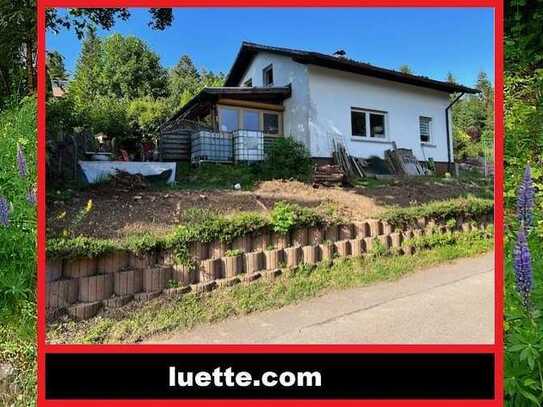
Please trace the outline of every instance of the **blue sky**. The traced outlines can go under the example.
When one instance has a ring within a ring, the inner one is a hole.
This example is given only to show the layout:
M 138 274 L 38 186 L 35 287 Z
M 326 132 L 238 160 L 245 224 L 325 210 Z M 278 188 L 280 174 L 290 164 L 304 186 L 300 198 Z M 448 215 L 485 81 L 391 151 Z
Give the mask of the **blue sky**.
M 172 26 L 164 31 L 153 31 L 147 26 L 148 15 L 145 9 L 131 9 L 132 17 L 126 22 L 117 23 L 111 31 L 99 31 L 99 36 L 107 36 L 114 32 L 140 37 L 160 56 L 162 64 L 166 67 L 173 66 L 182 55 L 189 54 L 198 68 L 227 73 L 243 40 L 264 44 L 329 53 L 344 48 L 350 58 L 387 68 L 396 69 L 403 64 L 409 65 L 415 73 L 440 80 L 445 79 L 447 72 L 452 72 L 458 81 L 467 85 L 473 85 L 479 72 L 484 70 L 493 81 L 494 74 L 493 10 L 480 8 L 256 8 L 180 8 L 175 10 L 175 20 Z M 82 45 L 73 32 L 64 31 L 59 34 L 47 32 L 46 46 L 48 50 L 58 50 L 64 55 L 67 69 L 73 72 Z

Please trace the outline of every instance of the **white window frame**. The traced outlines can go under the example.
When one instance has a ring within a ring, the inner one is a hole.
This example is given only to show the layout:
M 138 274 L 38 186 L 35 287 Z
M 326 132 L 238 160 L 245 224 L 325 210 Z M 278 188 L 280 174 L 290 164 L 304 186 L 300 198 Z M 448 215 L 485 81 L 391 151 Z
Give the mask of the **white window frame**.
M 263 68 L 262 71 L 262 83 L 264 87 L 270 86 L 270 87 L 274 85 L 274 79 L 275 81 L 273 69 L 273 64 L 269 64 L 269 65 Z M 265 84 L 266 77 L 266 73 L 269 71 L 273 72 L 272 73 L 272 82 L 268 84 L 266 82 Z
M 351 106 L 350 113 L 351 116 L 352 112 L 365 113 L 365 125 L 366 135 L 357 135 L 353 134 L 352 123 L 352 117 L 350 116 L 351 126 L 351 137 L 356 140 L 360 140 L 380 142 L 384 142 L 389 141 L 389 133 L 388 116 L 388 112 L 362 108 L 352 107 Z M 371 137 L 370 114 L 379 115 L 384 117 L 384 137 Z
M 433 128 L 433 117 L 429 115 L 419 115 L 418 127 L 419 129 L 419 142 L 424 145 L 434 145 Z M 420 127 L 421 121 L 424 117 L 424 119 L 429 119 L 429 127 L 428 125 L 429 131 L 429 140 L 427 141 L 422 141 L 422 135 L 420 131 Z
M 278 111 L 264 109 L 260 109 L 245 107 L 226 105 L 217 105 L 218 115 L 218 128 L 221 129 L 221 118 L 220 111 L 221 109 L 236 110 L 238 119 L 238 130 L 245 130 L 244 115 L 243 113 L 246 111 L 258 112 L 259 116 L 259 131 L 263 132 L 264 135 L 275 137 L 281 137 L 283 134 L 283 117 L 282 112 Z M 264 123 L 263 117 L 264 113 L 273 114 L 278 116 L 278 120 L 279 128 L 277 134 L 268 133 L 264 133 L 263 127 Z

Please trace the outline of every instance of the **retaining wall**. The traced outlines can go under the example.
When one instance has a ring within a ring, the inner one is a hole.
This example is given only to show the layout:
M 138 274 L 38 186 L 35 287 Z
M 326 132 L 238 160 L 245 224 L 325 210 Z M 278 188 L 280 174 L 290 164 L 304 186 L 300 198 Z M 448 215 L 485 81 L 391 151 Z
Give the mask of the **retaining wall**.
M 175 258 L 170 251 L 153 252 L 141 255 L 120 251 L 107 254 L 98 258 L 84 258 L 64 260 L 47 259 L 46 307 L 48 320 L 52 320 L 65 313 L 78 320 L 91 318 L 103 308 L 114 308 L 122 306 L 131 301 L 146 301 L 161 295 L 178 296 L 190 291 L 199 292 L 210 291 L 216 287 L 254 281 L 259 278 L 275 278 L 285 268 L 293 268 L 301 264 L 313 264 L 336 257 L 363 256 L 371 252 L 377 240 L 387 251 L 405 255 L 413 254 L 415 248 L 405 245 L 406 240 L 415 237 L 448 231 L 452 228 L 431 219 L 419 219 L 416 227 L 398 229 L 383 221 L 372 219 L 363 222 L 325 227 L 299 228 L 287 234 L 282 234 L 261 230 L 229 242 L 194 243 L 189 250 L 195 261 L 191 266 L 175 264 Z M 457 219 L 454 230 L 464 232 L 488 227 L 493 221 L 490 215 L 476 221 Z M 226 257 L 224 253 L 231 248 L 243 251 L 241 255 Z

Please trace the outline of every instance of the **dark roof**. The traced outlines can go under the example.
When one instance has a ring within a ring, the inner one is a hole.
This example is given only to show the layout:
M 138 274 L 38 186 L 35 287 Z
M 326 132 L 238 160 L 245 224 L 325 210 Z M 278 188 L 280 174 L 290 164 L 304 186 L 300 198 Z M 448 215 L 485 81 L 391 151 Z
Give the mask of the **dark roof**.
M 220 97 L 247 101 L 256 101 L 274 104 L 279 104 L 285 99 L 291 96 L 291 85 L 280 87 L 207 87 L 203 89 L 170 118 L 166 123 L 186 115 L 193 110 L 216 102 Z
M 248 66 L 257 53 L 262 51 L 290 57 L 295 61 L 304 64 L 310 64 L 319 66 L 378 78 L 432 89 L 449 93 L 454 93 L 461 92 L 474 94 L 480 91 L 458 84 L 447 82 L 434 80 L 429 78 L 378 67 L 368 64 L 345 58 L 314 52 L 293 49 L 274 47 L 247 42 L 243 42 L 232 67 L 225 81 L 225 86 L 236 86 L 242 78 Z

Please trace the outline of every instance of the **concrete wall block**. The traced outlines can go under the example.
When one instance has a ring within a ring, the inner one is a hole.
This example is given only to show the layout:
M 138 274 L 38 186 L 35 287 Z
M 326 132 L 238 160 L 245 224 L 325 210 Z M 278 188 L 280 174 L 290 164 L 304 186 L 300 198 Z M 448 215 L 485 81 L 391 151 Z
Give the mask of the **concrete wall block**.
M 284 253 L 283 249 L 274 249 L 272 250 L 268 250 L 264 251 L 265 259 L 265 265 L 264 269 L 269 270 L 279 268 L 281 267 L 281 264 L 284 260 Z
M 354 225 L 352 224 L 344 224 L 339 226 L 338 235 L 338 239 L 341 240 L 348 240 L 353 239 L 354 235 Z
M 147 293 L 161 291 L 168 286 L 168 283 L 172 276 L 172 272 L 171 268 L 167 267 L 154 267 L 156 268 L 147 269 L 143 271 L 143 291 Z
M 65 260 L 63 266 L 63 273 L 64 277 L 69 278 L 78 278 L 91 276 L 96 274 L 97 270 L 97 260 L 94 258 L 86 258 L 69 259 Z
M 354 257 L 358 257 L 362 256 L 365 252 L 365 242 L 363 238 L 359 238 L 350 240 L 351 254 Z
M 46 281 L 49 282 L 55 281 L 60 279 L 62 275 L 62 267 L 63 263 L 61 259 L 47 259 L 46 264 Z
M 335 246 L 333 243 L 327 242 L 319 245 L 319 258 L 322 260 L 329 260 L 333 258 L 335 251 Z
M 393 248 L 398 249 L 401 247 L 402 237 L 401 233 L 397 232 L 395 232 L 390 234 L 390 240 L 392 249 Z
M 185 265 L 175 264 L 172 268 L 172 279 L 183 285 L 187 285 L 196 283 L 198 279 L 198 268 L 196 264 Z
M 246 236 L 239 237 L 233 240 L 232 245 L 232 249 L 237 250 L 238 250 L 244 253 L 251 252 L 252 250 L 252 237 L 249 235 L 244 235 Z
M 81 278 L 79 282 L 79 295 L 78 297 L 80 302 L 92 302 L 101 301 L 110 297 L 113 295 L 114 283 L 113 274 L 109 273 L 110 274 L 104 274 L 86 277 Z
M 222 259 L 208 259 L 200 262 L 199 272 L 199 276 L 198 281 L 201 282 L 209 282 L 222 277 Z
M 411 245 L 407 246 L 402 247 L 402 251 L 404 255 L 408 255 L 409 256 L 414 254 L 415 252 L 415 247 Z
M 271 243 L 271 235 L 268 229 L 263 229 L 253 233 L 253 239 L 252 250 L 255 251 L 263 251 L 267 249 L 270 245 Z
M 386 235 L 390 235 L 394 230 L 394 228 L 391 224 L 386 221 L 382 221 L 381 224 L 382 230 L 382 234 Z
M 102 302 L 96 301 L 98 302 L 85 303 L 81 303 L 75 304 L 67 308 L 68 315 L 75 319 L 79 321 L 89 319 L 95 316 L 100 310 L 102 306 Z
M 309 246 L 305 246 L 302 248 L 303 254 L 303 260 L 304 264 L 316 264 L 319 260 L 317 246 L 307 245 Z
M 325 238 L 325 231 L 324 227 L 320 226 L 317 226 L 309 228 L 308 233 L 308 244 L 311 245 L 316 245 L 321 243 L 324 242 Z
M 160 296 L 162 292 L 163 291 L 154 291 L 152 292 L 142 292 L 134 294 L 134 301 L 141 302 L 149 301 Z
M 79 279 L 64 279 L 46 283 L 46 307 L 49 309 L 57 309 L 64 308 L 76 302 L 78 297 Z
M 224 256 L 226 252 L 227 251 L 231 249 L 231 244 L 227 242 L 223 242 L 219 240 L 215 240 L 209 244 L 209 257 L 212 258 L 220 258 Z
M 156 265 L 157 260 L 157 256 L 156 252 L 150 252 L 146 253 L 140 254 L 129 253 L 129 267 L 133 269 L 145 269 L 150 268 Z
M 183 287 L 167 288 L 163 290 L 163 294 L 170 298 L 178 298 L 182 296 L 182 295 L 191 291 L 191 290 L 190 286 L 185 286 Z
M 202 282 L 195 284 L 191 285 L 191 291 L 198 294 L 198 293 L 202 293 L 209 292 L 216 288 L 217 284 L 215 280 L 207 282 Z
M 413 229 L 413 234 L 414 238 L 420 238 L 424 236 L 424 230 L 422 229 L 415 229 L 414 231 Z
M 189 252 L 191 257 L 200 260 L 204 260 L 209 258 L 209 249 L 208 244 L 201 242 L 192 242 L 189 246 Z
M 281 276 L 282 272 L 282 270 L 280 269 L 271 269 L 273 270 L 268 270 L 261 272 L 262 277 L 267 280 L 274 280 Z
M 260 278 L 261 278 L 263 271 L 260 271 L 252 273 L 248 274 L 245 274 L 240 277 L 241 282 L 246 283 L 250 283 L 255 281 Z
M 132 269 L 134 270 L 122 271 L 114 273 L 114 293 L 119 296 L 131 295 L 142 291 L 143 287 L 143 270 L 137 269 Z
M 302 260 L 302 253 L 301 248 L 297 246 L 298 247 L 292 247 L 284 249 L 285 254 L 285 258 L 286 264 L 288 268 L 294 268 L 298 266 Z
M 351 255 L 351 249 L 349 240 L 343 240 L 335 242 L 335 246 L 336 252 L 337 253 L 339 257 L 346 257 Z
M 128 265 L 128 253 L 125 251 L 115 251 L 104 256 L 99 257 L 97 261 L 97 272 L 100 274 L 110 273 L 114 273 L 127 267 Z
M 371 219 L 367 221 L 370 231 L 370 237 L 375 237 L 381 234 L 382 234 L 381 223 L 379 220 L 375 219 Z
M 239 256 L 222 257 L 222 267 L 224 271 L 224 278 L 230 278 L 234 277 L 238 274 L 241 274 L 243 271 L 243 255 L 237 255 Z
M 389 235 L 381 235 L 377 237 L 379 241 L 388 251 L 391 247 L 391 239 Z
M 263 252 L 253 252 L 249 253 L 244 253 L 244 269 L 245 273 L 249 274 L 254 273 L 264 268 L 264 263 Z
M 425 217 L 419 217 L 416 222 L 417 226 L 417 228 L 424 229 L 427 221 Z
M 134 296 L 132 295 L 125 295 L 123 296 L 117 296 L 106 299 L 103 302 L 104 307 L 109 309 L 113 309 L 118 308 L 127 304 L 131 301 L 133 300 Z
M 220 288 L 230 287 L 232 286 L 240 283 L 241 282 L 240 277 L 236 276 L 235 277 L 225 278 L 217 280 L 216 279 L 217 287 Z
M 354 222 L 354 237 L 357 238 L 362 239 L 370 236 L 370 227 L 368 223 L 369 222 Z
M 374 248 L 376 240 L 377 242 L 377 237 L 366 237 L 364 239 L 366 250 L 367 253 L 371 253 Z
M 334 242 L 338 240 L 338 226 L 336 225 L 330 225 L 326 227 L 325 232 L 325 240 L 329 241 Z
M 304 246 L 308 244 L 308 229 L 304 227 L 300 228 L 296 228 L 292 233 L 292 246 L 297 246 L 299 247 Z
M 465 222 L 461 224 L 462 232 L 468 233 L 469 232 L 472 230 L 472 227 L 470 223 L 469 222 Z
M 290 233 L 285 233 L 285 234 L 277 232 L 273 232 L 272 235 L 271 244 L 274 248 L 278 249 L 282 249 L 290 246 L 291 244 Z
M 174 265 L 176 262 L 176 257 L 174 252 L 171 248 L 166 250 L 161 250 L 157 255 L 157 262 L 158 264 L 169 265 Z

